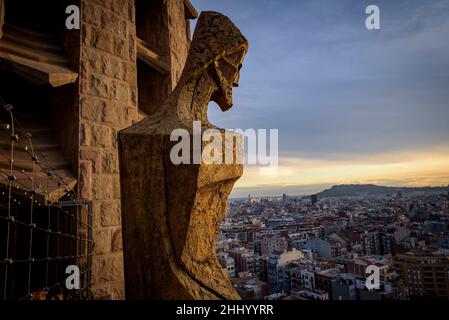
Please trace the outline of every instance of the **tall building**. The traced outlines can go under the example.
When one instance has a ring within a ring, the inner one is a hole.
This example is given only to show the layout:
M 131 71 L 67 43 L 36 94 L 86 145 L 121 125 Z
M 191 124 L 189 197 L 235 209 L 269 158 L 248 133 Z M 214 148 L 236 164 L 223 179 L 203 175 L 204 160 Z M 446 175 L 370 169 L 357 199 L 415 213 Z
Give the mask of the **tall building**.
M 236 276 L 240 273 L 243 272 L 254 272 L 255 270 L 255 255 L 253 251 L 249 249 L 240 247 L 241 248 L 235 248 L 229 251 L 229 256 L 230 256 L 234 259 Z
M 315 272 L 307 270 L 304 266 L 303 268 L 296 268 L 292 273 L 292 280 L 291 278 L 292 288 L 290 288 L 294 291 L 299 291 L 303 289 L 311 290 L 315 290 Z
M 394 242 L 394 233 L 374 232 L 369 233 L 361 234 L 361 239 L 363 251 L 365 255 L 383 255 L 392 253 L 392 250 Z
M 408 253 L 396 255 L 394 260 L 396 270 L 402 282 L 405 296 L 411 298 L 428 298 L 445 300 L 449 299 L 449 255 L 443 254 L 433 253 L 429 251 L 416 251 Z
M 244 243 L 253 242 L 255 239 L 255 229 L 253 228 L 248 227 L 244 226 L 236 226 L 238 227 L 222 228 L 221 232 L 224 234 L 227 239 L 235 239 L 240 241 Z
M 315 253 L 319 256 L 330 260 L 334 259 L 342 254 L 342 248 L 341 243 L 331 238 L 327 239 L 315 238 L 307 241 L 306 246 L 307 249 Z
M 235 277 L 235 262 L 234 258 L 230 257 L 228 253 L 222 252 L 221 252 L 217 254 L 217 257 L 222 267 L 225 268 L 228 275 L 228 277 L 232 278 Z
M 263 300 L 268 294 L 268 284 L 262 281 L 255 276 L 249 276 L 251 277 L 238 278 L 232 279 L 232 283 L 235 288 L 243 300 Z
M 299 259 L 304 258 L 304 254 L 301 251 L 295 250 L 288 252 L 276 252 L 270 255 L 267 262 L 267 280 L 269 284 L 270 288 L 270 293 L 286 292 L 289 290 L 291 283 L 291 279 L 290 268 L 288 268 L 289 263 Z
M 362 278 L 358 278 L 356 275 L 348 274 L 339 274 L 336 278 L 332 280 L 332 286 L 331 290 L 332 294 L 332 300 L 358 300 L 358 289 L 363 288 L 364 282 Z
M 269 235 L 263 237 L 260 242 L 260 251 L 262 255 L 265 255 L 273 253 L 275 251 L 285 252 L 288 248 L 288 242 L 286 238 L 284 237 L 279 236 L 275 235 Z

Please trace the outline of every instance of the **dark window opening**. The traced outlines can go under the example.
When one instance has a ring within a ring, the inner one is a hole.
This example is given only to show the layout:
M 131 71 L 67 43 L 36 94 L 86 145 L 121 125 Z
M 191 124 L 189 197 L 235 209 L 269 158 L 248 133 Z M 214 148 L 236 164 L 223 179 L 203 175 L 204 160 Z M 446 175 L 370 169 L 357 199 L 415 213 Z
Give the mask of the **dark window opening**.
M 143 112 L 142 116 L 153 114 L 168 96 L 170 92 L 170 74 L 169 57 L 170 53 L 168 27 L 168 18 L 166 5 L 163 0 L 150 1 L 136 0 L 136 32 L 139 39 L 137 44 L 138 58 L 137 66 L 138 86 L 139 96 L 138 103 L 140 111 Z
M 28 29 L 57 36 L 58 36 L 58 30 L 62 30 L 65 23 L 66 16 L 65 11 L 66 7 L 71 4 L 70 1 L 64 0 L 41 1 L 25 0 L 4 0 L 5 10 L 5 23 L 16 27 Z

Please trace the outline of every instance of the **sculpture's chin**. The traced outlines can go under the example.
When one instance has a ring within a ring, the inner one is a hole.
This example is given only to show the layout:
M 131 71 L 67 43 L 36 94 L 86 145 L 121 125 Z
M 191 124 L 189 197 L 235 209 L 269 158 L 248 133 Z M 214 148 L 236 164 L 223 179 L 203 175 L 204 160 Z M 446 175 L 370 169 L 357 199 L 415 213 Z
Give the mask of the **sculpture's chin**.
M 227 111 L 232 108 L 233 104 L 231 103 L 229 104 L 219 105 L 221 110 L 224 112 Z
M 211 101 L 213 101 L 218 104 L 218 105 L 223 112 L 227 111 L 233 107 L 233 103 L 232 99 L 226 99 L 221 95 L 218 93 L 217 93 L 212 96 Z

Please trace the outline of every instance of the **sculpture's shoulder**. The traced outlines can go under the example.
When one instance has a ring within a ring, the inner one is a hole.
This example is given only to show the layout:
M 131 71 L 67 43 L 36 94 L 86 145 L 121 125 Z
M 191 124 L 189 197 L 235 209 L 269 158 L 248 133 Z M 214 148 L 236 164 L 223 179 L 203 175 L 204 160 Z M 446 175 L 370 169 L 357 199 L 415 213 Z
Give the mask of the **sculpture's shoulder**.
M 180 118 L 175 114 L 164 114 L 156 113 L 156 114 L 149 116 L 142 120 L 119 132 L 119 135 L 170 135 L 174 130 L 179 129 L 189 129 L 188 122 Z

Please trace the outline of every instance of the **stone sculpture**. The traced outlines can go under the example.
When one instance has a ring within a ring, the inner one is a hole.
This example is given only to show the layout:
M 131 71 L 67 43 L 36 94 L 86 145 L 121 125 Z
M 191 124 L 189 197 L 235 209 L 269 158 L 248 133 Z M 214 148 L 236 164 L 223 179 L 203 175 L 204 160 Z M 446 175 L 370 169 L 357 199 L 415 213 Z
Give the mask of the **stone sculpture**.
M 201 121 L 202 129 L 215 128 L 207 119 L 207 109 L 210 101 L 215 101 L 224 112 L 232 107 L 232 90 L 239 82 L 239 71 L 248 47 L 248 42 L 231 21 L 223 15 L 215 12 L 203 12 L 198 21 L 185 67 L 178 84 L 174 91 L 156 113 L 119 133 L 120 162 L 126 294 L 127 299 L 240 299 L 217 259 L 215 249 L 216 237 L 220 222 L 223 217 L 228 197 L 234 184 L 243 173 L 243 166 L 239 164 L 173 164 L 170 158 L 170 150 L 177 142 L 170 141 L 170 135 L 173 130 L 181 128 L 187 130 L 192 140 L 192 121 Z M 224 134 L 224 129 L 218 129 Z

